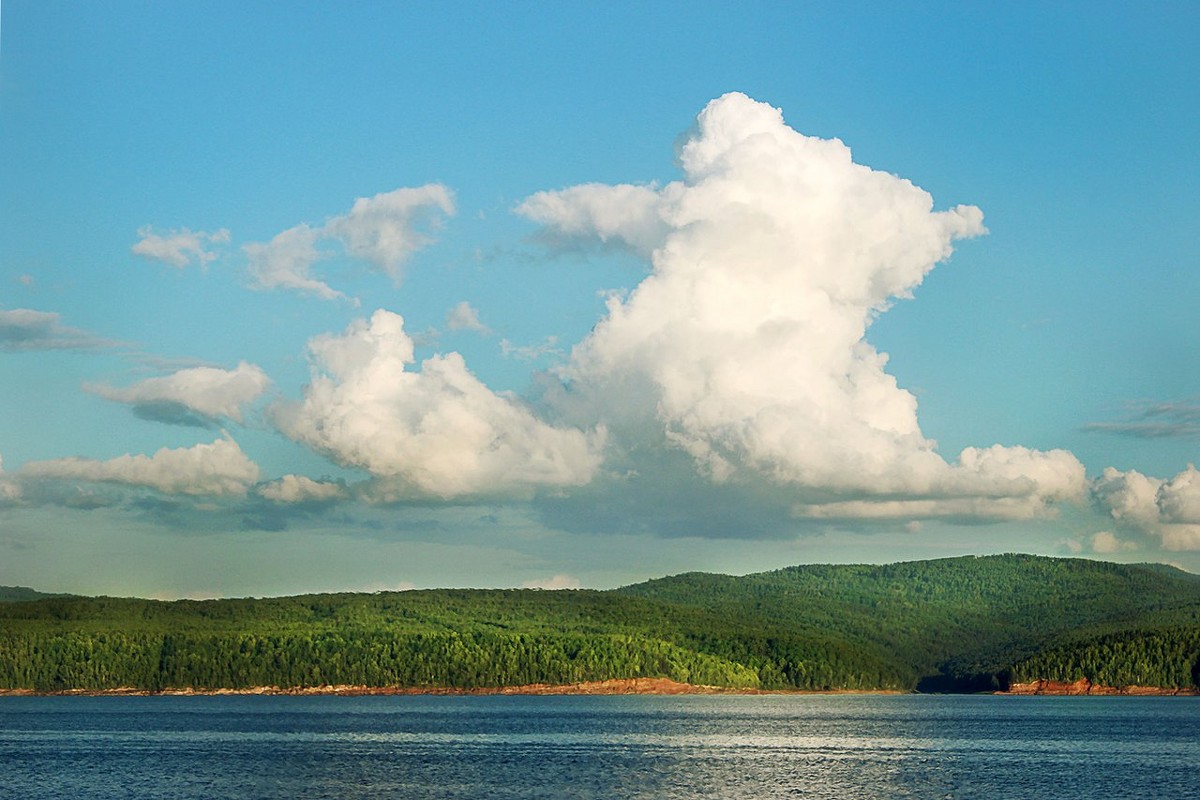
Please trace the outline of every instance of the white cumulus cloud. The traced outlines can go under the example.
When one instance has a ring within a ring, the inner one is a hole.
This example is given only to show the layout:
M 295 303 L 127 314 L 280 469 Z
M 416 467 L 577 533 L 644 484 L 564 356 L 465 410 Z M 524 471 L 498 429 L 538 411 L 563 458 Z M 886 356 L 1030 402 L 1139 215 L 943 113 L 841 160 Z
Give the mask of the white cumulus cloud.
M 1200 474 L 1192 464 L 1162 485 L 1158 490 L 1157 501 L 1162 518 L 1173 523 L 1200 524 Z
M 1091 491 L 1096 502 L 1111 515 L 1113 519 L 1134 525 L 1144 525 L 1156 522 L 1159 518 L 1157 495 L 1163 481 L 1132 470 L 1125 473 L 1109 466 L 1092 484 Z
M 345 487 L 339 483 L 327 481 L 317 481 L 304 476 L 289 474 L 257 487 L 256 492 L 265 499 L 280 503 L 327 502 L 343 498 L 346 494 Z
M 805 136 L 785 125 L 780 110 L 731 93 L 709 103 L 678 155 L 684 178 L 660 188 L 588 185 L 532 195 L 517 210 L 559 237 L 620 241 L 651 258 L 652 272 L 627 297 L 611 296 L 605 317 L 575 350 L 563 374 L 574 403 L 604 417 L 626 415 L 637 405 L 672 444 L 690 454 L 699 470 L 719 482 L 757 475 L 778 484 L 834 493 L 837 505 L 799 507 L 799 515 L 995 516 L 1023 518 L 1044 512 L 1054 500 L 1082 498 L 1086 487 L 1083 466 L 1069 453 L 998 447 L 965 450 L 953 464 L 942 458 L 917 425 L 917 400 L 886 371 L 887 357 L 865 340 L 870 323 L 898 299 L 907 298 L 936 264 L 951 256 L 953 240 L 985 234 L 981 210 L 968 205 L 935 212 L 931 195 L 906 180 L 855 163 L 843 142 Z
M 584 484 L 599 466 L 601 435 L 554 427 L 543 422 L 517 400 L 493 393 L 468 370 L 462 357 L 454 352 L 429 358 L 413 371 L 413 343 L 399 315 L 380 309 L 368 320 L 356 320 L 342 336 L 324 335 L 309 342 L 314 374 L 301 403 L 279 406 L 275 416 L 281 431 L 341 464 L 364 469 L 377 479 L 375 499 L 382 500 L 424 496 L 442 498 Z
M 153 489 L 166 494 L 205 495 L 243 495 L 259 479 L 259 469 L 231 438 L 222 438 L 210 443 L 175 449 L 162 448 L 151 456 L 126 454 L 110 460 L 99 460 L 75 457 L 26 463 L 18 473 L 24 478 L 69 480 L 121 484 Z
M 449 189 L 437 183 L 414 188 L 401 188 L 367 198 L 358 198 L 348 213 L 329 220 L 322 231 L 323 235 L 336 237 L 353 256 L 369 261 L 395 280 L 399 279 L 399 267 L 412 253 L 432 242 L 432 232 L 440 223 L 442 216 L 453 214 L 455 209 Z
M 225 418 L 242 423 L 244 407 L 259 397 L 269 386 L 270 380 L 259 367 L 242 361 L 234 370 L 227 370 L 211 367 L 197 367 L 179 370 L 171 375 L 146 379 L 124 389 L 96 384 L 85 385 L 85 389 L 113 401 L 132 405 L 141 416 L 168 422 L 211 424 Z
M 260 289 L 285 289 L 314 295 L 326 300 L 345 299 L 346 295 L 312 274 L 312 268 L 318 261 L 341 252 L 366 261 L 399 283 L 401 265 L 416 251 L 432 243 L 433 233 L 440 225 L 444 216 L 453 214 L 455 209 L 450 190 L 438 183 L 415 188 L 403 188 L 356 200 L 349 212 L 329 219 L 317 228 L 303 222 L 280 233 L 266 243 L 253 242 L 243 246 L 253 287 Z
M 1170 550 L 1200 550 L 1200 472 L 1190 465 L 1168 481 L 1144 475 L 1134 470 L 1123 472 L 1111 467 L 1104 470 L 1103 474 L 1092 483 L 1091 491 L 1094 502 L 1124 527 L 1159 539 L 1164 548 Z
M 612 186 L 593 183 L 573 187 L 560 191 L 542 191 L 531 196 L 516 207 L 516 212 L 547 227 L 552 243 L 581 244 L 597 240 L 606 244 L 620 244 L 646 257 L 663 242 L 669 230 L 663 215 L 662 195 L 655 187 L 624 184 Z
M 230 241 L 230 232 L 226 229 L 220 229 L 214 232 L 192 231 L 187 228 L 173 229 L 163 233 L 156 233 L 150 225 L 138 229 L 139 241 L 132 246 L 132 252 L 148 259 L 160 261 L 181 269 L 193 262 L 203 267 L 218 257 L 208 246 L 226 244 Z

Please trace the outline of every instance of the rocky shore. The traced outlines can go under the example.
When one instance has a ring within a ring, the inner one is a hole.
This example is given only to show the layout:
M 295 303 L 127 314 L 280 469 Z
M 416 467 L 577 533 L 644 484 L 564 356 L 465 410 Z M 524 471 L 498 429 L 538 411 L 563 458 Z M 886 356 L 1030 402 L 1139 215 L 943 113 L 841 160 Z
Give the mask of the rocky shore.
M 1031 682 L 1011 684 L 1007 691 L 996 693 L 1011 695 L 1084 695 L 1107 696 L 1121 695 L 1130 696 L 1195 696 L 1197 691 L 1190 689 L 1131 685 L 1120 687 L 1107 686 L 1094 683 L 1086 678 L 1071 682 L 1040 680 Z

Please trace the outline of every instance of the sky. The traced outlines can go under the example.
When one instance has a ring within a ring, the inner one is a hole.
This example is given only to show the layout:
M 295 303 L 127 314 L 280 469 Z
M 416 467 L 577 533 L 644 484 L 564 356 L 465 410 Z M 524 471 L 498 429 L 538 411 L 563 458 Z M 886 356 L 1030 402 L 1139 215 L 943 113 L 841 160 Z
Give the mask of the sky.
M 1169 563 L 1200 573 L 1200 263 L 1200 101 L 1196 3 L 406 3 L 386 4 L 9 0 L 0 7 L 0 583 L 48 591 L 169 598 L 459 587 L 607 588 L 691 570 L 740 574 L 804 563 L 872 563 L 1006 552 Z

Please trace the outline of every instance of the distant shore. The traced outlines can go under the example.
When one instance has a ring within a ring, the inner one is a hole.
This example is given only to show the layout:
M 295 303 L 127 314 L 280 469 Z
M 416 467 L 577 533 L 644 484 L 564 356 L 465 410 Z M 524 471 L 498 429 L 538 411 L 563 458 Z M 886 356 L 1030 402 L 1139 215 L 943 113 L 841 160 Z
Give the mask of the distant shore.
M 910 693 L 898 690 L 810 690 L 739 688 L 689 684 L 664 678 L 634 678 L 559 684 L 538 683 L 513 686 L 463 688 L 435 686 L 407 687 L 376 687 L 361 685 L 322 685 L 302 687 L 263 686 L 243 688 L 168 688 L 156 691 L 133 687 L 122 687 L 107 689 L 68 689 L 52 691 L 40 691 L 29 689 L 0 689 L 0 697 L 25 696 L 415 696 L 554 695 L 894 695 Z M 1197 690 L 1134 685 L 1121 687 L 1104 686 L 1083 679 L 1073 682 L 1040 680 L 1026 683 L 1014 683 L 1008 689 L 991 693 L 1002 696 L 1197 696 Z
M 425 687 L 374 687 L 359 685 L 323 685 L 304 687 L 289 687 L 265 686 L 235 689 L 168 688 L 158 691 L 129 687 L 96 690 L 74 689 L 44 692 L 26 689 L 0 689 L 0 696 L 249 696 L 362 696 L 461 695 L 766 695 L 789 694 L 904 694 L 897 690 L 840 690 L 820 691 L 774 690 L 695 685 L 662 678 L 634 678 L 561 684 L 538 683 L 515 686 L 464 688 L 429 686 Z

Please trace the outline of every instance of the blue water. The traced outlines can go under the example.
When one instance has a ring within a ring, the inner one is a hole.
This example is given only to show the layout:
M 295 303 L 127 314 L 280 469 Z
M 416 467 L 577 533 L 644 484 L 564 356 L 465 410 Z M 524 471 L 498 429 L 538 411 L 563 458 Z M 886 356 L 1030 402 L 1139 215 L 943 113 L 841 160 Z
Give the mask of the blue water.
M 286 697 L 188 697 L 0 698 L 0 798 L 173 798 L 329 798 L 339 800 L 398 798 L 837 798 L 959 798 L 1045 800 L 1200 797 L 1200 700 L 1184 698 L 915 696 Z

